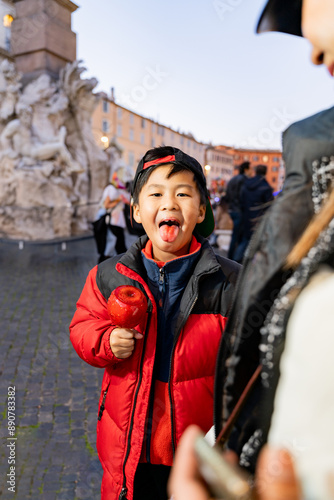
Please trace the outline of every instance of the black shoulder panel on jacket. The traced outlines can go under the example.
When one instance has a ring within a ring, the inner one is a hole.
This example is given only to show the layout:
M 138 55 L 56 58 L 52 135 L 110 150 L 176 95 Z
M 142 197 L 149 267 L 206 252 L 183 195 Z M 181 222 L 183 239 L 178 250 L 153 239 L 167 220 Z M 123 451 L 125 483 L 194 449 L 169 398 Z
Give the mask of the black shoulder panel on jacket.
M 104 297 L 105 297 L 107 301 L 111 293 L 116 287 L 124 285 L 131 285 L 140 288 L 143 292 L 143 289 L 139 283 L 116 270 L 116 266 L 118 262 L 132 270 L 144 279 L 146 278 L 146 271 L 140 256 L 142 248 L 147 240 L 147 236 L 145 235 L 134 243 L 126 253 L 117 255 L 106 260 L 100 264 L 99 263 L 96 279 L 97 286 Z
M 133 284 L 131 280 L 125 277 L 121 280 L 125 282 L 123 283 L 120 282 L 120 276 L 115 269 L 116 265 L 120 259 L 122 255 L 116 255 L 102 262 L 98 267 L 96 278 L 96 282 L 99 289 L 102 294 L 105 298 L 107 300 L 114 289 L 122 284 Z

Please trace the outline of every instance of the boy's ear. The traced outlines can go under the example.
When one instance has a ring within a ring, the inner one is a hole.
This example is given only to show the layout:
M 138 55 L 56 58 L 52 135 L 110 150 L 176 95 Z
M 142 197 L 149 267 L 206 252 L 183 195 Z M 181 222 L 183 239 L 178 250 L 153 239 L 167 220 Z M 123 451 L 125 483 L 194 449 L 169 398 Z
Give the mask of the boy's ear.
M 134 220 L 138 223 L 141 223 L 140 211 L 139 210 L 139 205 L 135 204 L 132 207 L 132 211 Z
M 198 224 L 204 221 L 206 212 L 206 205 L 200 205 L 199 209 L 199 213 L 197 223 Z

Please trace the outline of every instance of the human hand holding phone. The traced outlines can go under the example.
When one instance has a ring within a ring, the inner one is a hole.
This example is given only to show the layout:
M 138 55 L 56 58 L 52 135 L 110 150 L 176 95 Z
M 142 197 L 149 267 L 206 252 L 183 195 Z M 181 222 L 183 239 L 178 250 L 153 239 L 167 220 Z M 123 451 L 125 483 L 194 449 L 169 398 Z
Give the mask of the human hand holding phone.
M 252 495 L 250 481 L 248 477 L 240 467 L 229 462 L 224 455 L 217 448 L 210 446 L 204 438 L 204 435 L 199 434 L 195 439 L 194 444 L 194 449 L 199 465 L 199 470 L 215 499 L 230 500 L 252 500 Z
M 227 462 L 216 449 L 214 449 L 203 439 L 203 434 L 199 428 L 195 426 L 190 426 L 183 435 L 180 441 L 170 479 L 168 489 L 174 500 L 209 500 L 213 498 L 228 500 L 243 500 L 250 499 L 251 491 L 250 486 L 241 471 Z M 228 476 L 228 483 L 224 482 Z

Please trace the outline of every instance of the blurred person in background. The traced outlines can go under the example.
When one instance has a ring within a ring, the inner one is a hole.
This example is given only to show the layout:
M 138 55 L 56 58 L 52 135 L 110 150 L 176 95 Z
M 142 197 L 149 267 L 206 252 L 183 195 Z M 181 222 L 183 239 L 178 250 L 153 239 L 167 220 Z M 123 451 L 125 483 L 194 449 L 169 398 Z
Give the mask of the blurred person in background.
M 100 254 L 98 262 L 99 263 L 116 254 L 120 254 L 126 252 L 125 235 L 126 221 L 124 211 L 125 204 L 130 204 L 130 195 L 126 187 L 127 175 L 124 167 L 120 165 L 112 174 L 110 180 L 110 184 L 104 189 L 101 200 L 99 209 L 94 227 L 94 235 L 97 242 L 98 250 Z
M 239 202 L 242 216 L 241 233 L 239 240 L 239 244 L 234 252 L 233 259 L 240 263 L 241 263 L 246 249 L 257 225 L 273 200 L 273 190 L 265 178 L 267 171 L 267 165 L 257 165 L 255 169 L 255 176 L 246 178 L 241 189 L 239 197 Z
M 226 196 L 222 195 L 220 199 L 216 209 L 215 216 L 216 229 L 227 230 L 232 230 L 233 228 L 233 222 L 229 214 L 228 208 L 228 204 L 226 200 Z
M 247 161 L 239 165 L 239 173 L 231 178 L 227 186 L 226 195 L 226 201 L 229 207 L 229 214 L 233 222 L 233 228 L 230 245 L 228 252 L 228 259 L 234 259 L 234 254 L 237 247 L 240 242 L 240 240 L 242 233 L 242 215 L 240 203 L 240 195 L 242 187 L 246 179 L 252 175 L 252 171 L 250 167 L 250 162 Z

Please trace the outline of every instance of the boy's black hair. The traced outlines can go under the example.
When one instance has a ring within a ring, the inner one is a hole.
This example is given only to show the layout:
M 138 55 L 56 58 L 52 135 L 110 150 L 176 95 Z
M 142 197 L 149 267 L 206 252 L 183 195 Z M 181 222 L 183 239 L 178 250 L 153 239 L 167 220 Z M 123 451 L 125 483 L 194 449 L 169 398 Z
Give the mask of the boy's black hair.
M 213 232 L 215 224 L 212 209 L 210 202 L 210 196 L 206 184 L 206 179 L 202 167 L 196 159 L 184 153 L 179 149 L 169 146 L 161 146 L 148 151 L 140 161 L 137 168 L 132 187 L 131 205 L 138 204 L 139 194 L 154 169 L 161 165 L 172 164 L 172 168 L 168 175 L 168 178 L 178 172 L 185 170 L 191 171 L 194 175 L 194 178 L 200 194 L 201 204 L 206 205 L 206 213 L 204 221 L 196 226 L 197 231 L 203 236 L 207 237 Z
M 200 194 L 200 202 L 202 205 L 206 205 L 207 199 L 207 190 L 199 180 L 198 178 L 191 168 L 180 163 L 176 161 L 172 165 L 170 171 L 167 176 L 168 179 L 175 174 L 186 170 L 192 172 L 194 175 L 194 181 L 195 181 Z M 138 204 L 139 199 L 139 195 L 143 187 L 146 183 L 154 170 L 163 164 L 153 165 L 151 168 L 143 170 L 141 174 L 138 178 L 132 193 L 133 204 Z M 169 146 L 162 146 L 148 150 L 144 157 L 146 162 L 148 162 L 156 160 L 170 156 L 174 154 L 173 148 Z

